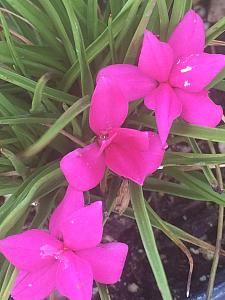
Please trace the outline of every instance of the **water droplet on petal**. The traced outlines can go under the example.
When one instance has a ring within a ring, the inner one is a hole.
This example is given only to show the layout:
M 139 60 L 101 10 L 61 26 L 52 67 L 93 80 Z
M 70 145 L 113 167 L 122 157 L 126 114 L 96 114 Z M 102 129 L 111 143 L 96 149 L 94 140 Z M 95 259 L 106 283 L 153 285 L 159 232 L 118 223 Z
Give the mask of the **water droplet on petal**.
M 180 70 L 181 74 L 182 73 L 188 72 L 192 70 L 192 67 L 188 66 L 187 67 Z
M 29 282 L 28 287 L 31 288 L 32 286 L 31 282 L 30 284 Z
M 184 83 L 184 87 L 187 87 L 191 85 L 189 81 L 187 79 Z

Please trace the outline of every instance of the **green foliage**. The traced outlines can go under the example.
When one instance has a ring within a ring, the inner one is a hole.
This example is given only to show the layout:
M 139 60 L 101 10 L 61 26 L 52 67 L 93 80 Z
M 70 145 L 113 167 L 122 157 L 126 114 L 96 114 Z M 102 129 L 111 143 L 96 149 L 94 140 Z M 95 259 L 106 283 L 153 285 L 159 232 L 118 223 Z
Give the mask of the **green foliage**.
M 147 256 L 150 264 L 152 268 L 154 275 L 162 296 L 164 300 L 165 299 L 172 300 L 165 273 L 158 250 L 156 244 L 153 231 L 147 211 L 144 200 L 142 188 L 134 183 L 130 183 L 131 199 L 132 205 L 134 212 L 134 214 L 143 244 Z
M 91 141 L 93 136 L 88 129 L 88 108 L 96 76 L 100 68 L 110 63 L 135 63 L 136 61 L 145 28 L 152 30 L 165 41 L 184 14 L 193 5 L 191 0 L 180 1 L 158 0 L 111 0 L 106 2 L 93 0 L 0 0 L 0 61 L 0 146 L 1 150 L 0 163 L 0 196 L 11 195 L 0 207 L 0 238 L 21 231 L 25 228 L 45 227 L 48 218 L 56 202 L 60 200 L 66 184 L 59 169 L 59 160 L 66 153 Z M 146 179 L 143 190 L 164 193 L 198 201 L 209 201 L 225 206 L 225 196 L 214 191 L 211 187 L 215 188 L 217 184 L 213 171 L 214 164 L 225 164 L 225 154 L 202 153 L 195 139 L 225 143 L 225 127 L 211 128 L 189 125 L 179 120 L 172 126 L 169 142 L 174 145 L 181 140 L 191 144 L 192 153 L 167 152 L 161 169 L 153 176 Z M 161 230 L 170 237 L 188 242 L 209 250 L 214 251 L 214 247 L 161 220 L 145 200 L 141 188 L 131 183 L 132 206 L 125 211 L 124 216 L 135 219 L 138 227 L 149 262 L 164 300 L 172 299 L 166 277 L 155 241 L 152 226 Z M 142 108 L 137 115 L 133 113 L 142 102 L 131 103 L 129 117 L 127 121 L 128 126 L 141 129 L 148 128 L 156 129 L 154 118 Z M 14 268 L 0 257 L 0 299 L 7 299 L 15 276 Z M 105 179 L 110 191 L 105 195 L 107 209 L 110 215 L 121 180 L 110 174 Z M 207 44 L 224 32 L 224 18 L 207 30 Z M 225 92 L 224 69 L 209 86 Z M 106 286 L 98 285 L 101 299 L 111 300 Z M 38 204 L 33 220 L 27 221 L 34 203 Z M 96 195 L 92 190 L 89 198 L 94 199 Z M 162 180 L 162 174 L 167 175 Z

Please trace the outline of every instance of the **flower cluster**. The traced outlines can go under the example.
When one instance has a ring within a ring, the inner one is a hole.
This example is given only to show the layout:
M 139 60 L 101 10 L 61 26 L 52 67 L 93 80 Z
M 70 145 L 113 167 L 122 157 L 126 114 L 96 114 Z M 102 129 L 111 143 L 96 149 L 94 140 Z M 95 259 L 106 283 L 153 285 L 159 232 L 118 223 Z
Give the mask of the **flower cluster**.
M 146 30 L 137 66 L 125 64 L 117 64 L 105 67 L 99 73 L 97 77 L 97 84 L 92 98 L 89 119 L 90 126 L 97 137 L 95 142 L 82 149 L 77 149 L 64 157 L 61 162 L 61 168 L 69 183 L 78 190 L 86 190 L 94 187 L 101 181 L 106 166 L 115 173 L 142 185 L 145 177 L 155 171 L 160 165 L 167 145 L 166 141 L 173 121 L 179 116 L 189 123 L 203 126 L 214 127 L 220 122 L 223 114 L 222 107 L 215 104 L 208 96 L 206 87 L 225 65 L 225 55 L 203 53 L 205 36 L 203 21 L 194 11 L 190 10 L 175 29 L 167 43 L 162 42 L 150 31 Z M 155 111 L 156 120 L 159 136 L 152 132 L 145 132 L 121 127 L 128 114 L 128 102 L 143 98 L 146 107 Z
M 146 177 L 156 171 L 162 162 L 170 129 L 174 120 L 179 117 L 190 123 L 205 126 L 214 127 L 220 122 L 223 112 L 221 107 L 213 103 L 208 96 L 206 88 L 210 82 L 222 69 L 225 65 L 225 56 L 221 55 L 204 53 L 204 25 L 201 19 L 192 9 L 185 16 L 175 29 L 167 43 L 162 42 L 152 33 L 146 30 L 137 66 L 125 64 L 111 65 L 101 70 L 97 77 L 97 83 L 91 101 L 89 120 L 90 127 L 96 136 L 95 141 L 83 148 L 79 148 L 65 155 L 59 164 L 66 178 L 69 185 L 63 200 L 51 217 L 49 225 L 49 231 L 37 230 L 30 230 L 18 235 L 8 237 L 0 241 L 0 250 L 20 271 L 13 289 L 12 294 L 15 300 L 27 300 L 31 298 L 38 300 L 44 299 L 55 289 L 70 299 L 91 300 L 93 279 L 100 283 L 111 284 L 119 280 L 123 269 L 128 249 L 126 244 L 118 243 L 101 244 L 103 227 L 102 220 L 102 205 L 100 201 L 84 207 L 83 192 L 97 186 L 103 178 L 106 167 L 118 175 L 124 177 L 142 185 Z M 127 118 L 129 102 L 144 97 L 144 103 L 147 108 L 154 110 L 159 134 L 153 132 L 121 127 Z

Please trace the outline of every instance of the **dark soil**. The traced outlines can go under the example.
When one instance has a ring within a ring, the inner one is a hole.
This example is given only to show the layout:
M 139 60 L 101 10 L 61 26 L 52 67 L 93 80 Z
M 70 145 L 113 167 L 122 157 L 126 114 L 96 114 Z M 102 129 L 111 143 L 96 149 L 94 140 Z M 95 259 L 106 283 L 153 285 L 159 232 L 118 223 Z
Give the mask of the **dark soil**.
M 117 214 L 105 225 L 105 241 L 117 240 L 129 244 L 129 253 L 121 281 L 113 286 L 109 286 L 110 294 L 112 299 L 129 300 L 160 300 L 162 299 L 158 290 L 140 239 L 135 222 L 124 217 L 119 217 Z M 180 199 L 169 196 L 152 193 L 151 205 L 162 218 L 173 224 L 198 237 L 200 237 L 209 242 L 215 244 L 217 218 L 217 206 L 201 202 Z M 158 230 L 155 230 L 155 234 L 157 243 L 170 285 L 174 299 L 186 299 L 186 288 L 189 265 L 185 256 L 165 235 Z M 194 260 L 194 270 L 192 278 L 191 296 L 205 289 L 207 285 L 208 276 L 211 266 L 211 257 L 196 247 L 189 244 L 186 244 L 191 252 Z M 225 258 L 221 258 L 219 268 L 225 267 Z M 95 300 L 99 299 L 97 294 Z

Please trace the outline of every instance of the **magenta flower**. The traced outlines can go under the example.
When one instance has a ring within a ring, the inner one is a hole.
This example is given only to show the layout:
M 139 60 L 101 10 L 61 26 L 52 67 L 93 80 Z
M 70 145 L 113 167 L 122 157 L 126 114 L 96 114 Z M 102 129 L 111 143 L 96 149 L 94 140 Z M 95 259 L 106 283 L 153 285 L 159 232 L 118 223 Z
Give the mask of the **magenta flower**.
M 163 158 L 164 151 L 162 148 L 158 135 L 152 132 L 142 132 L 137 130 L 126 128 L 120 128 L 126 117 L 128 112 L 128 103 L 119 89 L 112 84 L 112 80 L 102 77 L 98 82 L 92 97 L 90 110 L 89 121 L 91 129 L 96 133 L 97 137 L 95 142 L 83 148 L 79 148 L 64 156 L 60 164 L 61 169 L 70 185 L 79 190 L 85 191 L 94 187 L 100 182 L 103 177 L 106 166 L 112 171 L 119 175 L 130 179 L 139 184 L 142 184 L 146 176 L 154 172 L 160 165 Z
M 88 206 L 84 207 L 83 194 L 69 187 L 63 200 L 53 214 L 50 221 L 49 232 L 34 229 L 0 240 L 0 250 L 6 257 L 9 261 L 20 270 L 12 291 L 12 297 L 16 300 L 42 300 L 56 289 L 63 295 L 72 300 L 91 300 L 92 292 L 93 277 L 98 283 L 113 284 L 119 280 L 123 269 L 128 249 L 126 244 L 114 242 L 115 243 L 101 244 L 103 227 L 102 220 L 102 202 L 98 201 Z
M 144 102 L 147 107 L 155 111 L 157 125 L 162 143 L 165 145 L 172 122 L 179 116 L 189 123 L 203 126 L 214 127 L 220 122 L 223 112 L 221 107 L 214 104 L 208 96 L 206 87 L 218 73 L 222 70 L 225 65 L 225 55 L 209 54 L 203 52 L 205 39 L 204 26 L 202 19 L 191 9 L 184 17 L 175 29 L 167 43 L 161 42 L 154 34 L 147 30 L 145 31 L 143 43 L 138 63 L 138 67 L 130 65 L 114 65 L 106 67 L 100 71 L 98 78 L 105 77 L 109 78 L 114 81 L 117 86 L 122 89 L 123 93 L 129 101 L 144 97 Z

